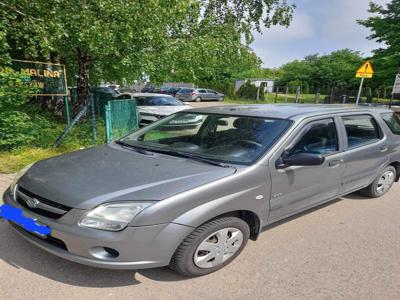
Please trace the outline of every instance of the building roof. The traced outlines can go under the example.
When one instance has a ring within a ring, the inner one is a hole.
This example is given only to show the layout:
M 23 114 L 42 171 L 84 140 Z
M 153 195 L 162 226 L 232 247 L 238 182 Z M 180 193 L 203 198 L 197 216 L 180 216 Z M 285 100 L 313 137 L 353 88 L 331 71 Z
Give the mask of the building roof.
M 235 81 L 248 81 L 246 80 L 255 81 L 276 81 L 276 79 L 266 78 L 242 78 L 244 79 L 239 79 Z
M 369 112 L 373 111 L 382 112 L 387 112 L 391 110 L 366 107 L 356 107 L 353 105 L 319 105 L 311 104 L 313 105 L 303 104 L 279 104 L 275 105 L 267 104 L 255 104 L 253 105 L 230 105 L 192 109 L 189 111 L 200 113 L 208 113 L 236 115 L 274 118 L 291 119 L 297 119 L 311 116 L 344 112 Z

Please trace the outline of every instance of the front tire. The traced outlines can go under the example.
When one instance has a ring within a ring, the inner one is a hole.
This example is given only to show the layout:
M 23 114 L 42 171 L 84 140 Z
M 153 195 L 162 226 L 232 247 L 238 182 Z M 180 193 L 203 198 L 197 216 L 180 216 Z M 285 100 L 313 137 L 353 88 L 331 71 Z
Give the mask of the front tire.
M 246 245 L 250 234 L 250 230 L 248 224 L 241 219 L 234 217 L 225 217 L 223 218 L 215 219 L 208 222 L 195 229 L 181 244 L 176 251 L 170 263 L 170 268 L 183 275 L 192 277 L 205 275 L 216 271 L 222 268 L 231 262 L 239 255 Z
M 396 169 L 392 166 L 388 166 L 381 172 L 371 185 L 360 191 L 361 194 L 365 196 L 373 198 L 377 198 L 382 196 L 386 194 L 391 188 L 395 181 L 397 173 Z

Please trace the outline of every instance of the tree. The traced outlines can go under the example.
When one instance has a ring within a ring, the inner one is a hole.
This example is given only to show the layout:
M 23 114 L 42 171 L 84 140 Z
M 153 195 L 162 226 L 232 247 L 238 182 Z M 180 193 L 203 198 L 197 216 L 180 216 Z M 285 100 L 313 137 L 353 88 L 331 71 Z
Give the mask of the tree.
M 323 90 L 326 92 L 333 87 L 352 89 L 357 86 L 357 81 L 354 76 L 357 69 L 362 62 L 363 59 L 359 52 L 353 51 L 349 49 L 342 49 L 326 55 L 319 56 L 318 54 L 310 55 L 301 60 L 297 60 L 287 63 L 281 67 L 281 72 L 282 74 L 278 84 L 284 86 L 291 85 L 295 82 L 304 86 L 308 86 L 312 91 L 317 92 Z
M 6 25 L 7 44 L 13 57 L 58 60 L 66 64 L 70 79 L 76 79 L 78 90 L 78 107 L 86 103 L 90 84 L 102 81 L 131 81 L 146 75 L 157 81 L 170 77 L 204 80 L 206 78 L 216 79 L 222 76 L 226 67 L 231 66 L 235 59 L 241 58 L 255 61 L 247 46 L 252 41 L 251 30 L 259 30 L 263 26 L 269 27 L 277 24 L 287 26 L 291 19 L 294 6 L 287 4 L 285 0 L 210 0 L 206 1 L 168 0 L 125 1 L 121 0 L 73 0 L 69 1 L 51 0 L 8 0 L 4 2 L 0 0 L 0 22 Z
M 393 0 L 386 5 L 385 7 L 371 2 L 369 8 L 369 12 L 374 15 L 364 20 L 357 20 L 360 24 L 370 29 L 373 33 L 367 39 L 375 40 L 385 46 L 375 50 L 373 60 L 376 72 L 374 76 L 374 87 L 390 86 L 393 85 L 394 76 L 397 71 L 397 66 L 400 62 L 400 41 L 399 37 L 400 27 L 400 0 Z

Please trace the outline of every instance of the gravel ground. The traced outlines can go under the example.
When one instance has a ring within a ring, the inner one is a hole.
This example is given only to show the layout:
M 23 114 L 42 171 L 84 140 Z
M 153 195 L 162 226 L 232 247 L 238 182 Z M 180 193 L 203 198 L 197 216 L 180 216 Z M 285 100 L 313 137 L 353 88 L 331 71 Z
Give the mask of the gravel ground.
M 400 299 L 400 186 L 398 182 L 385 197 L 378 199 L 368 199 L 350 195 L 308 212 L 289 219 L 264 231 L 257 242 L 250 241 L 243 253 L 230 265 L 216 273 L 199 278 L 189 279 L 179 276 L 166 268 L 138 271 L 117 271 L 97 269 L 66 261 L 36 248 L 15 234 L 7 223 L 0 223 L 0 299 L 184 299 L 364 299 Z M 10 183 L 11 176 L 0 175 L 0 193 Z

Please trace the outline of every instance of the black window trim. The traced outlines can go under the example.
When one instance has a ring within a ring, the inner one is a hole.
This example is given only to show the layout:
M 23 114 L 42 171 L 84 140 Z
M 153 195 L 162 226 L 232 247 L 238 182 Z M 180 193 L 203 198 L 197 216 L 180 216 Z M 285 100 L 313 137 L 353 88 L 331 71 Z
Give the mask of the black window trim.
M 385 138 L 385 134 L 380 124 L 373 114 L 366 112 L 361 112 L 363 113 L 359 113 L 343 114 L 339 115 L 343 127 L 343 131 L 345 140 L 345 150 L 343 151 L 348 151 L 361 148 L 366 146 L 370 146 L 379 143 Z M 357 146 L 350 147 L 348 143 L 348 136 L 346 128 L 344 122 L 344 118 L 355 117 L 361 117 L 363 116 L 367 116 L 371 118 L 375 123 L 377 127 L 378 131 L 379 139 L 380 140 L 367 142 Z
M 340 139 L 341 137 L 339 128 L 334 115 L 330 116 L 323 116 L 323 118 L 319 119 L 315 119 L 311 120 L 305 124 L 304 124 L 300 130 L 299 135 L 295 136 L 288 144 L 285 150 L 286 151 L 292 149 L 304 136 L 309 130 L 313 123 L 323 122 L 327 123 L 328 121 L 332 121 L 335 126 L 335 130 L 337 141 L 337 150 L 334 152 L 322 155 L 323 157 L 328 158 L 331 156 L 336 155 L 342 152 L 341 149 L 341 144 Z

